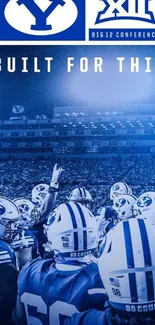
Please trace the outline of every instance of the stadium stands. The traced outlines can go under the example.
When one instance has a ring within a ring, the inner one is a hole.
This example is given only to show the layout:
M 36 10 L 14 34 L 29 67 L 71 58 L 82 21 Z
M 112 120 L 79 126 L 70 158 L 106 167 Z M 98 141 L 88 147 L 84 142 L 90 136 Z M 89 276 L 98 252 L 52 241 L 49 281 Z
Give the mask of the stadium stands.
M 133 187 L 135 196 L 139 194 L 143 191 L 154 189 L 155 175 L 154 157 L 155 151 L 155 115 L 152 108 L 147 111 L 142 109 L 138 112 L 133 111 L 131 115 L 131 108 L 129 112 L 117 111 L 95 110 L 88 108 L 55 108 L 53 118 L 48 118 L 43 115 L 30 120 L 28 119 L 0 121 L 0 163 L 1 183 L 0 194 L 12 198 L 21 196 L 30 197 L 31 189 L 37 184 L 41 182 L 49 183 L 52 168 L 55 162 L 63 165 L 66 171 L 63 175 L 61 181 L 61 190 L 57 204 L 63 201 L 68 192 L 77 185 L 86 187 L 92 194 L 94 198 L 93 208 L 94 212 L 99 206 L 109 203 L 108 191 L 110 187 L 114 182 L 123 180 Z
M 31 191 L 34 186 L 42 182 L 49 183 L 50 179 L 51 171 L 55 162 L 64 167 L 65 173 L 62 174 L 60 192 L 58 197 L 57 204 L 63 202 L 71 190 L 77 186 L 85 186 L 91 193 L 94 199 L 93 206 L 94 213 L 101 205 L 109 204 L 110 202 L 108 193 L 112 184 L 117 181 L 126 181 L 132 188 L 134 194 L 138 196 L 143 192 L 155 188 L 155 166 L 153 157 L 144 156 L 138 157 L 131 156 L 129 157 L 102 159 L 93 158 L 73 159 L 61 158 L 45 160 L 31 160 L 27 161 L 21 160 L 16 160 L 4 161 L 0 163 L 0 179 L 1 177 L 0 195 L 2 195 L 10 198 L 23 197 L 27 197 L 31 198 Z
M 118 116 L 116 112 L 110 115 L 100 114 L 99 112 L 94 115 L 78 115 L 74 116 L 68 115 L 56 117 L 56 112 L 53 119 L 44 118 L 44 116 L 40 117 L 40 119 L 28 120 L 18 120 L 0 121 L 0 157 L 5 159 L 20 158 L 42 158 L 60 155 L 88 155 L 95 154 L 99 156 L 110 155 L 116 156 L 119 155 L 151 154 L 155 153 L 155 115 L 150 113 L 141 115 L 131 115 L 125 114 Z

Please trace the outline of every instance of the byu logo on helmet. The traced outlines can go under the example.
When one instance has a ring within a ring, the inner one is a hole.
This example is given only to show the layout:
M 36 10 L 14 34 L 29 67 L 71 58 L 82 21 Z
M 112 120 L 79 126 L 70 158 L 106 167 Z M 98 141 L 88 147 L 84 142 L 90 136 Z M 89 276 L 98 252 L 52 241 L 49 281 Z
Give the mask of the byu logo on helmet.
M 147 207 L 151 205 L 152 203 L 152 199 L 150 197 L 144 196 L 145 197 L 141 197 L 137 202 L 137 206 L 143 208 L 143 207 Z
M 42 185 L 39 185 L 35 188 L 39 191 L 44 191 L 45 189 L 46 188 Z
M 118 185 L 113 185 L 113 189 L 114 191 L 118 191 L 120 188 L 121 187 L 117 184 Z
M 155 1 L 153 0 L 149 1 L 149 0 L 101 0 L 99 1 L 103 1 L 103 10 L 98 13 L 96 20 L 96 24 L 98 24 L 111 20 L 126 19 L 139 20 L 144 21 L 155 24 Z
M 72 26 L 75 22 L 78 16 L 78 8 L 73 0 L 10 0 L 6 6 L 5 11 L 5 17 L 7 21 L 12 27 L 18 31 L 28 34 L 41 36 L 52 35 L 59 33 L 66 30 Z
M 24 204 L 23 204 L 20 206 L 21 210 L 21 211 L 28 212 L 29 210 L 29 209 L 28 205 Z
M 118 200 L 115 205 L 116 205 L 117 208 L 119 208 L 125 205 L 126 201 L 125 199 L 118 199 Z

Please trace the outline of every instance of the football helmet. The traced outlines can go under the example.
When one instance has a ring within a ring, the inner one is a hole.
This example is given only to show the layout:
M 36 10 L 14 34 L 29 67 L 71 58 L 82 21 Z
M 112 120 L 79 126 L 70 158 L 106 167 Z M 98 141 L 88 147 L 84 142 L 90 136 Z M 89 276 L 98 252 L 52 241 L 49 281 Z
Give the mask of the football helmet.
M 85 257 L 90 255 L 96 249 L 97 245 L 97 239 L 98 233 L 97 224 L 95 218 L 89 210 L 84 206 L 79 203 L 75 202 L 70 202 L 59 205 L 49 217 L 47 223 L 46 229 L 46 233 L 48 240 L 51 245 L 51 250 L 54 250 L 56 254 L 60 254 L 65 258 L 77 259 Z
M 113 202 L 113 207 L 116 211 L 118 215 L 118 219 L 120 220 L 124 220 L 129 218 L 133 216 L 134 205 L 136 201 L 136 197 L 130 194 L 122 194 L 124 195 L 119 195 Z
M 113 306 L 115 309 L 136 314 L 136 313 L 143 313 L 150 312 L 155 310 L 155 248 L 154 244 L 155 238 L 155 227 L 147 220 L 139 218 L 132 218 L 128 220 L 119 222 L 107 235 L 103 252 L 98 261 L 99 272 L 109 299 L 109 304 Z
M 0 197 L 0 238 L 5 240 L 11 243 L 19 232 L 18 222 L 19 214 L 18 209 L 14 203 L 10 200 L 6 198 L 2 197 Z
M 90 192 L 83 187 L 84 188 L 76 188 L 70 193 L 69 197 L 66 198 L 70 201 L 79 202 L 86 205 L 88 204 L 89 207 L 89 205 L 93 200 L 91 195 Z
M 19 215 L 20 213 L 19 220 L 19 225 L 23 228 L 28 229 L 33 223 L 31 219 L 31 215 L 34 208 L 34 204 L 28 199 L 22 198 L 18 198 L 14 200 L 15 205 L 18 207 Z
M 48 184 L 39 184 L 33 188 L 32 193 L 32 202 L 38 207 L 40 207 L 42 203 L 48 192 L 49 186 Z
M 110 198 L 112 201 L 117 197 L 122 194 L 132 194 L 132 190 L 126 183 L 122 182 L 118 182 L 114 184 L 113 184 L 110 190 Z
M 143 216 L 141 217 L 148 219 L 150 222 L 155 223 L 155 192 L 151 191 L 143 194 L 139 197 L 135 203 L 134 208 L 134 215 L 139 217 Z

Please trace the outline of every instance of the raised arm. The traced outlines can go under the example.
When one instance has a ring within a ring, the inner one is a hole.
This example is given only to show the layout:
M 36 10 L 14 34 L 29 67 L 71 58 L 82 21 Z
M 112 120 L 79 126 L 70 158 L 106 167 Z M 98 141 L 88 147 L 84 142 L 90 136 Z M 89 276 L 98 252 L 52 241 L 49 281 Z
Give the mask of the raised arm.
M 32 213 L 32 221 L 34 218 L 34 224 L 38 223 L 44 220 L 49 214 L 52 210 L 53 210 L 56 199 L 58 193 L 59 187 L 59 178 L 63 170 L 63 168 L 62 167 L 58 168 L 56 163 L 55 166 L 54 166 L 51 180 L 48 192 L 45 198 L 42 203 L 41 207 L 33 210 Z

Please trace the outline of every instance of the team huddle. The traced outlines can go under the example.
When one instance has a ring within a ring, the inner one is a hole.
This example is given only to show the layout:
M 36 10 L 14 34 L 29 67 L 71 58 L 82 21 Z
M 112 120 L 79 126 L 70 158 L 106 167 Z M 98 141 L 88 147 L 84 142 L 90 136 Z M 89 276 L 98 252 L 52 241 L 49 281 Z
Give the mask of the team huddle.
M 155 238 L 155 192 L 149 192 L 142 194 L 138 199 L 133 195 L 132 190 L 126 183 L 120 182 L 114 184 L 110 190 L 111 206 L 103 207 L 94 215 L 91 211 L 92 196 L 86 188 L 75 188 L 66 199 L 66 202 L 56 207 L 59 190 L 59 182 L 61 173 L 66 172 L 55 164 L 50 184 L 38 184 L 32 191 L 32 200 L 25 198 L 18 198 L 12 201 L 4 197 L 0 197 L 0 324 L 13 325 L 105 325 L 132 324 L 136 325 L 155 324 L 155 250 L 154 246 Z

